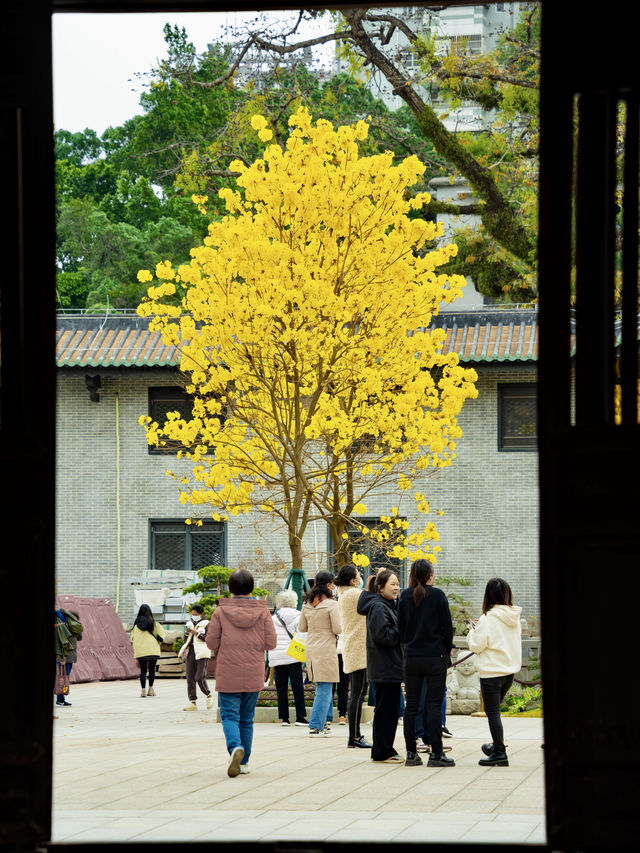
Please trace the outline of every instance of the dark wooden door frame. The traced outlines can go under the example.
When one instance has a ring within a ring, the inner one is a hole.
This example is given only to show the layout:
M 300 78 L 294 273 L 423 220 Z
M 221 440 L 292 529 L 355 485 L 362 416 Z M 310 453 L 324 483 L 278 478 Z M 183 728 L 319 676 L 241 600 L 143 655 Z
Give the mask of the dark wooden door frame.
M 640 760 L 633 674 L 628 678 L 626 652 L 632 657 L 639 592 L 638 558 L 640 551 L 637 490 L 640 478 L 639 433 L 635 411 L 637 372 L 637 203 L 625 205 L 625 278 L 622 359 L 618 361 L 612 335 L 613 154 L 616 104 L 623 100 L 634 119 L 628 130 L 627 198 L 637 197 L 637 154 L 638 104 L 637 31 L 629 6 L 620 0 L 601 6 L 575 0 L 543 0 L 541 109 L 539 434 L 540 438 L 541 572 L 548 848 L 558 851 L 632 849 L 638 838 L 637 795 Z M 0 492 L 3 557 L 0 568 L 5 613 L 2 726 L 0 730 L 0 847 L 40 850 L 50 836 L 52 663 L 51 620 L 54 592 L 55 371 L 54 226 L 50 13 L 54 12 L 214 10 L 212 2 L 63 0 L 5 0 L 1 17 L 3 56 L 1 151 L 4 171 L 3 214 L 5 246 L 1 291 L 0 448 L 3 482 Z M 570 268 L 574 251 L 577 262 L 575 415 L 572 410 L 569 344 L 573 314 L 570 296 Z M 612 423 L 615 376 L 623 387 L 623 425 Z M 294 4 L 228 3 L 229 8 L 275 8 Z M 340 850 L 345 845 L 300 843 L 293 847 Z M 27 632 L 15 618 L 27 608 L 33 613 Z M 476 850 L 483 845 L 453 845 L 447 851 Z M 573 120 L 579 122 L 578 147 L 574 150 Z M 504 851 L 531 849 L 513 844 Z M 241 843 L 234 850 L 257 847 Z

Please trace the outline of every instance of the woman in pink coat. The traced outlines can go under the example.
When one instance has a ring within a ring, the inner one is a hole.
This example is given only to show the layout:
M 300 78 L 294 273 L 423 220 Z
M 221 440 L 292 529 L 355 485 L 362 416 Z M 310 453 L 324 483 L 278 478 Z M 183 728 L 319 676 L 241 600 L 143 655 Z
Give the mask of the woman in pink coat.
M 229 576 L 228 587 L 233 597 L 220 599 L 213 613 L 207 630 L 206 641 L 208 647 L 217 654 L 216 681 L 221 721 L 230 757 L 227 772 L 230 777 L 249 772 L 248 765 L 252 745 L 254 713 L 259 693 L 264 687 L 265 652 L 277 646 L 277 636 L 266 601 L 249 597 L 254 588 L 254 579 L 249 571 L 240 569 Z

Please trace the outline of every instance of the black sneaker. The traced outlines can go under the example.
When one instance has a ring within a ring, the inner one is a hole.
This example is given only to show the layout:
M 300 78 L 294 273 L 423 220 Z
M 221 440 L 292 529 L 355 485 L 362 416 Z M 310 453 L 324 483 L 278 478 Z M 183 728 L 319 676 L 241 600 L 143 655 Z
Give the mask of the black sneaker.
M 429 758 L 427 766 L 430 767 L 451 767 L 455 766 L 455 761 L 442 753 L 441 755 L 436 755 L 432 753 Z
M 72 703 L 69 702 L 65 700 L 64 701 L 58 702 L 56 702 L 56 707 L 67 706 L 72 706 Z
M 309 722 L 306 718 L 302 718 L 300 719 L 296 719 L 294 725 L 299 726 L 303 726 L 307 727 L 309 726 Z
M 281 726 L 286 727 L 291 725 L 290 721 L 288 720 L 282 720 L 281 722 Z
M 448 729 L 445 725 L 442 728 L 442 736 L 448 738 L 453 737 L 453 735 Z
M 505 767 L 509 766 L 509 762 L 506 753 L 502 752 L 503 753 L 493 753 L 488 757 L 482 759 L 478 762 L 480 766 L 500 766 Z
M 423 764 L 421 757 L 417 753 L 413 752 L 407 752 L 406 755 L 405 766 L 419 766 Z

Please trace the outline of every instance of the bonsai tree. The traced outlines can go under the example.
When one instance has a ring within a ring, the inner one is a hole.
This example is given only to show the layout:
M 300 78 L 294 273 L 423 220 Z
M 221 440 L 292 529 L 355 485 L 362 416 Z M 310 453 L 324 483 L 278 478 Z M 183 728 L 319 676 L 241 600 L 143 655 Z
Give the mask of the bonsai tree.
M 196 602 L 203 606 L 206 618 L 210 617 L 220 598 L 227 598 L 232 596 L 228 589 L 228 580 L 233 570 L 219 565 L 202 567 L 197 573 L 202 580 L 183 589 L 183 595 L 201 593 L 202 597 Z M 270 594 L 268 590 L 257 587 L 252 592 L 253 597 L 264 598 Z

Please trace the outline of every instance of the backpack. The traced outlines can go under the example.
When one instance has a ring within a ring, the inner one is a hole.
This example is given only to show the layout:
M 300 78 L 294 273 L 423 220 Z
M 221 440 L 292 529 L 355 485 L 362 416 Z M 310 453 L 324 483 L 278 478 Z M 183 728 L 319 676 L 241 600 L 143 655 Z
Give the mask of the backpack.
M 79 637 L 83 631 L 83 627 L 81 622 L 72 614 L 65 610 L 60 611 L 64 614 L 66 621 L 68 629 L 73 637 Z

